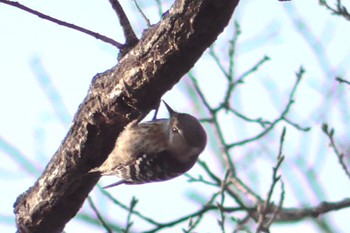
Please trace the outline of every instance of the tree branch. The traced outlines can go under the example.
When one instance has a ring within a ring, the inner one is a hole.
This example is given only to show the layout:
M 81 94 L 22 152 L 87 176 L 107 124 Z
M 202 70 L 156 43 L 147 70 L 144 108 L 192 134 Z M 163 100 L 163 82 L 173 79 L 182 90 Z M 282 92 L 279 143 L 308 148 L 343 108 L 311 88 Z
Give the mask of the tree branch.
M 112 149 L 117 137 L 127 123 L 143 114 L 147 113 L 157 104 L 164 93 L 172 88 L 195 63 L 206 49 L 213 43 L 228 23 L 239 0 L 178 0 L 160 22 L 148 29 L 136 46 L 123 56 L 117 65 L 93 78 L 89 92 L 75 115 L 72 125 L 62 143 L 40 177 L 35 184 L 19 197 L 14 205 L 18 232 L 61 232 L 68 221 L 74 217 L 88 195 L 99 179 L 99 175 L 87 173 L 90 169 L 99 165 L 104 161 Z
M 29 13 L 37 16 L 41 18 L 52 22 L 65 27 L 70 28 L 89 35 L 97 39 L 99 39 L 116 47 L 117 48 L 123 48 L 122 44 L 108 37 L 92 31 L 82 27 L 63 21 L 37 11 L 30 8 L 17 2 L 4 0 L 0 0 L 0 3 L 3 3 L 20 9 Z
M 109 0 L 111 4 L 112 7 L 117 15 L 121 26 L 123 30 L 124 35 L 126 40 L 125 45 L 131 47 L 129 46 L 134 46 L 138 41 L 138 39 L 134 32 L 128 19 L 123 9 L 118 0 Z

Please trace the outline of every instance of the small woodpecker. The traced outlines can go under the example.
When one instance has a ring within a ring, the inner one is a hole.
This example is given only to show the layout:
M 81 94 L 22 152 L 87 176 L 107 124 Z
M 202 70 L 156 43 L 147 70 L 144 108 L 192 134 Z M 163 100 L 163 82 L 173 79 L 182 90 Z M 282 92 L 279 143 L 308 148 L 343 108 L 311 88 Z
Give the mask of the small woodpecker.
M 89 172 L 98 172 L 102 175 L 115 175 L 123 179 L 116 183 L 109 185 L 103 188 L 112 187 L 121 184 L 141 184 L 168 180 L 176 177 L 186 172 L 193 167 L 199 156 L 206 146 L 207 139 L 205 131 L 197 119 L 189 114 L 175 112 L 167 103 L 163 101 L 170 115 L 170 119 L 157 119 L 147 122 L 138 123 L 137 121 L 130 122 L 116 140 L 115 146 L 104 163 L 99 167 L 93 169 Z

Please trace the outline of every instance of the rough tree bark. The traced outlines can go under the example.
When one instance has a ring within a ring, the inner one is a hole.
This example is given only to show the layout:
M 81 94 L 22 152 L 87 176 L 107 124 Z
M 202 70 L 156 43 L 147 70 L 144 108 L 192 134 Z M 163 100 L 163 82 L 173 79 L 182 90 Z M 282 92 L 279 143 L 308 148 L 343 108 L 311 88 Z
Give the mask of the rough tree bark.
M 147 30 L 137 45 L 124 55 L 117 65 L 93 78 L 89 92 L 77 111 L 70 129 L 59 148 L 36 183 L 20 196 L 14 205 L 18 232 L 61 232 L 69 220 L 73 218 L 82 205 L 87 196 L 100 178 L 94 174 L 86 174 L 90 169 L 99 165 L 104 161 L 111 150 L 118 135 L 127 123 L 143 114 L 147 113 L 156 106 L 162 95 L 173 87 L 181 78 L 196 62 L 208 46 L 212 44 L 228 23 L 239 0 L 177 0 L 168 13 L 164 15 L 161 21 Z

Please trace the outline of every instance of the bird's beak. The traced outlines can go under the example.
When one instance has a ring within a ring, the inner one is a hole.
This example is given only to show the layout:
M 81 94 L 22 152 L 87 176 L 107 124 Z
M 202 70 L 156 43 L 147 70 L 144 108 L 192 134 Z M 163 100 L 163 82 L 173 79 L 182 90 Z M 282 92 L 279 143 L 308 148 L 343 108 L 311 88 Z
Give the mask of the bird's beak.
M 163 99 L 163 102 L 165 105 L 171 117 L 175 112 Z

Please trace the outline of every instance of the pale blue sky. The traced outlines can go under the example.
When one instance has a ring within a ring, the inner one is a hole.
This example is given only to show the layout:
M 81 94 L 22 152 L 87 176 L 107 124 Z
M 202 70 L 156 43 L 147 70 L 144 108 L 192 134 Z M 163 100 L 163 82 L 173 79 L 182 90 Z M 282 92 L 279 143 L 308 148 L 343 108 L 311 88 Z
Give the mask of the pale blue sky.
M 302 64 L 306 70 L 305 77 L 296 94 L 296 102 L 290 115 L 295 122 L 313 128 L 306 136 L 290 127 L 287 132 L 287 141 L 285 145 L 286 163 L 294 163 L 293 156 L 300 153 L 308 157 L 306 166 L 322 163 L 317 182 L 324 187 L 327 201 L 337 201 L 349 196 L 350 186 L 328 145 L 327 139 L 321 132 L 321 124 L 326 121 L 336 129 L 336 139 L 348 144 L 349 112 L 344 107 L 349 99 L 349 88 L 339 85 L 333 79 L 337 75 L 349 80 L 350 54 L 350 39 L 349 22 L 332 15 L 315 1 L 292 1 L 288 2 L 251 0 L 243 2 L 239 5 L 234 17 L 241 24 L 242 34 L 237 52 L 236 73 L 241 74 L 256 63 L 266 54 L 272 59 L 253 77 L 249 77 L 244 87 L 235 94 L 234 105 L 253 118 L 262 116 L 266 119 L 274 119 L 285 105 L 295 79 L 295 73 Z M 15 147 L 31 161 L 37 169 L 36 175 L 25 171 L 0 144 L 0 185 L 2 194 L 0 200 L 0 232 L 11 232 L 15 230 L 12 206 L 17 196 L 32 185 L 58 147 L 66 133 L 76 109 L 86 95 L 91 80 L 94 75 L 112 67 L 117 61 L 117 50 L 111 46 L 79 32 L 59 26 L 4 4 L 0 4 L 0 104 L 2 111 L 0 122 L 0 138 Z M 200 207 L 186 197 L 186 192 L 195 190 L 192 184 L 187 184 L 183 176 L 172 181 L 141 186 L 121 186 L 109 191 L 126 203 L 130 201 L 131 195 L 136 195 L 140 200 L 137 209 L 146 210 L 147 216 L 156 216 L 158 220 L 168 220 L 175 216 L 181 216 L 184 210 L 189 213 Z M 92 0 L 88 1 L 36 1 L 26 0 L 21 3 L 47 14 L 111 37 L 120 42 L 124 41 L 116 18 L 107 1 Z M 217 78 L 219 71 L 207 56 L 198 62 L 194 71 L 199 78 L 201 87 L 205 89 L 212 105 L 218 103 L 226 83 Z M 270 183 L 271 163 L 263 155 L 253 160 L 254 164 L 237 164 L 237 168 L 247 171 L 245 178 L 259 179 L 257 190 L 267 191 Z M 58 117 L 41 85 L 46 81 L 39 82 L 34 71 L 36 62 L 41 63 L 63 100 L 62 108 L 57 111 L 65 113 L 65 117 Z M 186 101 L 187 95 L 182 92 L 181 83 L 163 97 L 174 109 L 205 117 L 207 112 L 199 112 Z M 221 119 L 227 121 L 224 134 L 234 142 L 259 132 L 258 128 L 237 123 L 224 114 Z M 297 224 L 273 226 L 272 232 L 318 232 L 305 220 Z M 126 215 L 104 201 L 99 193 L 91 194 L 98 206 L 109 211 L 109 218 L 124 221 Z M 129 1 L 122 1 L 139 36 L 146 25 Z M 349 210 L 341 210 L 330 216 L 340 230 L 350 229 L 348 222 Z M 66 227 L 66 232 L 76 232 L 76 227 L 85 232 L 104 232 L 73 219 Z M 140 1 L 153 24 L 159 20 L 158 12 L 154 6 L 155 1 Z M 205 226 L 198 228 L 199 232 L 218 232 L 216 219 L 207 216 Z M 219 38 L 216 50 L 220 56 L 224 56 L 223 44 L 232 34 L 232 26 Z M 290 190 L 293 186 L 293 181 L 291 186 L 286 185 L 286 207 L 292 207 L 298 203 Z M 212 150 L 208 147 L 201 157 L 206 161 L 215 163 Z M 278 153 L 276 146 L 259 145 L 263 153 Z M 299 31 L 309 38 L 316 38 L 316 54 Z M 239 148 L 234 151 L 238 159 L 252 148 Z M 249 177 L 249 169 L 261 171 L 261 177 Z M 301 203 L 308 203 L 314 198 L 310 192 L 309 197 L 300 197 Z M 201 173 L 201 169 L 197 165 L 189 172 L 193 175 Z M 102 178 L 101 183 L 106 184 L 114 182 L 116 178 Z M 280 131 L 276 131 L 271 137 L 278 143 Z M 170 5 L 171 1 L 164 1 L 164 10 Z M 166 116 L 166 111 L 161 108 L 160 116 Z M 300 182 L 298 191 L 306 187 Z M 92 211 L 86 204 L 83 211 Z M 326 54 L 325 58 L 319 59 L 319 54 Z M 323 160 L 317 162 L 321 153 Z M 341 145 L 344 150 L 349 150 L 345 145 Z M 273 96 L 269 90 L 276 90 Z M 299 23 L 306 22 L 306 26 Z M 168 195 L 172 201 L 170 205 Z

